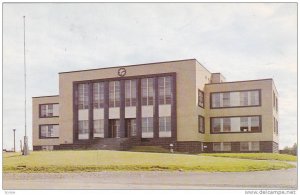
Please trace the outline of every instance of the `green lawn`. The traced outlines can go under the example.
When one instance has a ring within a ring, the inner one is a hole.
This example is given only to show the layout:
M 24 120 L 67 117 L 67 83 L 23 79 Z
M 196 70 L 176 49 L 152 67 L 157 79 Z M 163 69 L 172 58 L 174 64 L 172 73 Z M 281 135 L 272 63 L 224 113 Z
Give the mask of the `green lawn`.
M 29 156 L 22 156 L 18 154 L 13 155 L 4 153 L 3 164 L 3 172 L 68 172 L 91 171 L 119 170 L 126 171 L 134 171 L 141 170 L 145 171 L 162 170 L 168 170 L 173 171 L 177 170 L 190 171 L 206 171 L 215 172 L 213 171 L 228 172 L 257 171 L 264 170 L 284 169 L 294 167 L 293 165 L 283 162 L 278 162 L 262 160 L 256 160 L 228 158 L 223 158 L 210 156 L 179 154 L 155 153 L 134 152 L 112 151 L 91 150 L 79 151 L 41 151 L 31 152 Z
M 265 160 L 270 160 L 289 161 L 297 161 L 297 156 L 289 155 L 285 154 L 269 153 L 209 153 L 205 154 L 201 154 L 201 156 L 221 157 L 233 158 L 246 159 Z
M 160 153 L 170 153 L 170 150 L 168 150 L 162 147 L 156 146 L 134 146 L 136 147 L 132 147 L 130 150 L 130 151 L 135 152 L 145 152 Z

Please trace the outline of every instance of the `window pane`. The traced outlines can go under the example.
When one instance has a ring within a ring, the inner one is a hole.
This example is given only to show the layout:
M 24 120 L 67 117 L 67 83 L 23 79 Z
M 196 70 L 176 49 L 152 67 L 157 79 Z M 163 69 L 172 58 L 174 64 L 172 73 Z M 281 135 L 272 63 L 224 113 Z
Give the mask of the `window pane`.
M 41 117 L 46 117 L 47 116 L 46 109 L 46 105 L 41 105 Z
M 167 76 L 166 78 L 165 76 L 165 102 L 166 100 L 165 104 L 171 104 L 172 94 L 171 85 L 172 81 L 172 77 L 171 76 Z
M 199 122 L 198 126 L 199 125 L 198 129 L 199 127 L 199 132 L 202 133 L 206 132 L 205 131 L 204 122 L 204 117 L 200 116 L 198 116 L 198 124 Z
M 240 106 L 248 106 L 248 92 L 240 92 Z
M 243 132 L 249 131 L 248 122 L 248 117 L 241 117 L 240 120 L 240 131 Z
M 202 91 L 198 90 L 198 106 L 203 107 L 204 107 L 204 93 Z
M 221 151 L 221 143 L 213 143 L 213 151 Z
M 131 106 L 131 80 L 126 80 L 125 83 L 125 106 Z
M 213 118 L 212 120 L 213 132 L 220 132 L 221 128 L 221 122 L 220 118 Z
M 154 79 L 152 78 L 148 78 L 148 105 L 153 105 L 154 103 Z
M 78 139 L 89 139 L 89 129 L 88 120 L 82 120 L 78 121 Z
M 231 118 L 223 118 L 223 131 L 226 132 L 230 132 L 231 130 Z
M 220 93 L 213 93 L 212 96 L 212 107 L 216 108 L 220 107 Z
M 119 107 L 120 105 L 120 81 L 115 81 L 115 107 Z
M 240 142 L 240 150 L 243 151 L 249 151 L 249 142 Z
M 78 109 L 88 109 L 88 84 L 79 84 L 78 87 Z
M 224 142 L 223 145 L 223 151 L 231 151 L 231 142 Z
M 250 91 L 250 95 L 251 105 L 259 105 L 259 91 Z
M 165 77 L 160 77 L 158 78 L 158 82 L 159 98 L 159 104 L 165 104 Z
M 230 107 L 230 93 L 223 93 L 223 107 Z
M 130 128 L 127 129 L 130 129 L 131 135 L 132 136 L 136 136 L 137 135 L 136 128 L 136 119 L 131 119 L 130 122 Z
M 136 106 L 136 92 L 137 94 L 136 87 L 136 80 L 131 80 L 131 106 Z
M 141 82 L 141 91 L 142 95 L 141 93 L 142 99 L 142 105 L 147 105 L 147 93 L 148 95 L 147 88 L 147 79 L 142 79 Z
M 251 150 L 254 151 L 259 151 L 260 149 L 259 142 L 251 142 Z
M 105 107 L 104 106 L 104 83 L 102 82 L 98 83 L 94 83 L 93 86 L 93 107 L 96 109 Z
M 251 131 L 254 132 L 259 132 L 260 130 L 260 118 L 257 116 L 253 117 L 251 117 Z

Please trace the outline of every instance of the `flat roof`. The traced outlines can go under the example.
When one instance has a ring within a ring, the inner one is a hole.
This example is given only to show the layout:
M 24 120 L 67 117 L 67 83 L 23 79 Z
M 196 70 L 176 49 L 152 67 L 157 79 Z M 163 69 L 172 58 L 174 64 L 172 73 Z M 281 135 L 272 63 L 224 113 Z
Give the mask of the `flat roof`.
M 208 83 L 204 85 L 210 85 L 219 84 L 217 85 L 222 84 L 226 84 L 230 83 L 228 84 L 232 83 L 245 82 L 263 81 L 266 80 L 274 80 L 271 78 L 266 78 L 268 79 L 263 79 L 249 80 L 235 81 L 226 82 L 214 83 Z
M 56 97 L 60 95 L 50 95 L 48 96 L 36 96 L 31 98 L 38 98 L 51 97 Z
M 79 70 L 73 71 L 59 72 L 58 74 L 72 73 L 76 72 L 91 71 L 96 70 L 107 69 L 114 68 L 129 67 L 135 66 L 150 65 L 156 64 L 167 63 L 173 62 L 188 61 L 194 60 L 198 62 L 199 63 L 196 59 L 185 59 L 181 60 L 177 60 L 167 61 L 158 62 L 148 63 L 138 64 L 128 65 L 118 66 L 106 67 L 102 68 L 88 69 Z M 203 64 L 202 66 L 204 67 Z

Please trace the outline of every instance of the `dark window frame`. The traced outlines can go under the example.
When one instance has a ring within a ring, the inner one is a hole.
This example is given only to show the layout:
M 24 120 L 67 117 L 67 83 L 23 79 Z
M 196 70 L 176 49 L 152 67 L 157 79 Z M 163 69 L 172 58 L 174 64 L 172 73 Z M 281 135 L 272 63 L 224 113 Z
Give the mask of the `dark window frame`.
M 198 90 L 198 106 L 202 108 L 206 107 L 205 106 L 205 100 L 204 91 L 203 91 L 199 89 Z M 200 94 L 202 94 L 203 100 L 203 106 L 201 106 L 200 101 Z
M 261 107 L 262 105 L 262 89 L 250 89 L 248 90 L 241 90 L 225 91 L 211 92 L 210 95 L 210 109 L 222 109 L 233 108 L 237 108 L 254 107 Z M 239 92 L 248 92 L 251 91 L 258 91 L 259 95 L 259 103 L 258 105 L 254 105 L 240 106 L 234 106 L 218 107 L 213 107 L 212 100 L 212 94 L 221 93 Z
M 237 134 L 241 133 L 239 134 L 248 133 L 262 133 L 262 115 L 243 115 L 241 116 L 222 116 L 214 117 L 210 117 L 210 134 L 234 134 L 239 133 Z M 213 126 L 212 122 L 214 118 L 236 118 L 238 117 L 259 117 L 259 131 L 247 131 L 225 132 L 213 132 Z
M 41 128 L 42 126 L 46 126 L 53 125 L 51 126 L 58 125 L 59 127 L 59 124 L 40 124 L 39 127 L 39 139 L 59 139 L 59 137 L 42 137 L 41 134 Z
M 205 117 L 204 116 L 198 115 L 198 132 L 202 134 L 205 134 Z M 203 130 L 200 129 L 201 126 L 200 125 L 201 118 L 203 121 Z
M 42 116 L 41 107 L 44 105 L 51 105 L 58 104 L 59 106 L 59 103 L 42 103 L 44 104 L 39 104 L 39 118 L 52 118 L 59 117 L 59 115 L 57 116 L 52 115 L 54 116 Z

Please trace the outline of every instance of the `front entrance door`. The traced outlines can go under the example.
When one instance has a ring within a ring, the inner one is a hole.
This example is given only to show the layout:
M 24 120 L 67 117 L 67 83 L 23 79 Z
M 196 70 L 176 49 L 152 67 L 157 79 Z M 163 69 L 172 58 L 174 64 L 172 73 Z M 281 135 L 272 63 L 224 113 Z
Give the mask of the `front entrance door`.
M 109 121 L 109 138 L 117 138 L 121 136 L 119 136 L 120 134 L 120 120 L 118 119 L 112 119 L 110 120 Z

